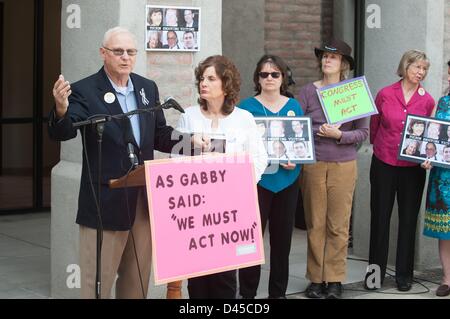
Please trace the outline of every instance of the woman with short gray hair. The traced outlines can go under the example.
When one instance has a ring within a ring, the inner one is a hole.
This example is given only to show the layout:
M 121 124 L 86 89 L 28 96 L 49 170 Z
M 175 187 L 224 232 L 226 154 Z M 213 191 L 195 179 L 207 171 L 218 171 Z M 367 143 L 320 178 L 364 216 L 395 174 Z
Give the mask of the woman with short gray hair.
M 369 264 L 380 266 L 380 283 L 384 280 L 388 256 L 390 222 L 394 200 L 397 195 L 399 220 L 398 229 L 396 268 L 396 283 L 399 291 L 407 291 L 411 289 L 413 277 L 414 253 L 417 218 L 420 209 L 425 180 L 425 170 L 415 163 L 399 160 L 398 155 L 401 144 L 402 135 L 408 114 L 428 117 L 432 114 L 435 104 L 434 100 L 421 85 L 427 74 L 430 64 L 425 53 L 417 50 L 411 50 L 404 53 L 400 61 L 397 72 L 401 79 L 397 82 L 382 89 L 378 94 L 375 101 L 379 114 L 372 116 L 370 127 L 370 141 L 373 145 L 373 154 L 370 172 L 371 194 L 371 218 Z M 378 288 L 371 281 L 373 277 L 373 273 L 366 273 L 365 288 L 372 290 Z

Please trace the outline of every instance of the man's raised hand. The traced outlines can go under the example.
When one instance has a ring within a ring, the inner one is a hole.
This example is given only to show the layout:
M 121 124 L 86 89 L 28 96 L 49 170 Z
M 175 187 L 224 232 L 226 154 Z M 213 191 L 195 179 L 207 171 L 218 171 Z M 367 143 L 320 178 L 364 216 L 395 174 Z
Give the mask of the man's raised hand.
M 56 114 L 57 118 L 62 118 L 66 114 L 69 103 L 68 98 L 72 92 L 71 89 L 70 84 L 67 80 L 66 82 L 63 75 L 60 75 L 58 79 L 55 83 L 53 89 L 53 95 L 55 100 L 56 108 Z

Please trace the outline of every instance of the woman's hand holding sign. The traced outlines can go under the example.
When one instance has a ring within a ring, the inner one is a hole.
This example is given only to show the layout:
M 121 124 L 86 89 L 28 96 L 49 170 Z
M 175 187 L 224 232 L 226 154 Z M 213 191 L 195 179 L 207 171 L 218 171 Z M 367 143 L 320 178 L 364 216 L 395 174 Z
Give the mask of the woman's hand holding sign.
M 206 134 L 202 134 L 196 133 L 192 135 L 191 139 L 191 143 L 194 147 L 196 149 L 201 149 L 202 152 L 208 152 L 211 146 L 210 139 Z
M 287 164 L 281 163 L 280 162 L 280 166 L 287 170 L 294 170 L 296 168 L 296 164 L 295 163 L 291 163 L 289 160 Z
M 420 166 L 426 170 L 430 170 L 432 167 L 432 162 L 431 164 L 430 160 L 427 160 L 425 161 L 421 164 L 422 165 Z
M 341 124 L 324 124 L 319 128 L 319 132 L 317 134 L 322 137 L 326 137 L 331 138 L 338 140 L 340 140 L 342 136 L 342 131 L 340 131 Z

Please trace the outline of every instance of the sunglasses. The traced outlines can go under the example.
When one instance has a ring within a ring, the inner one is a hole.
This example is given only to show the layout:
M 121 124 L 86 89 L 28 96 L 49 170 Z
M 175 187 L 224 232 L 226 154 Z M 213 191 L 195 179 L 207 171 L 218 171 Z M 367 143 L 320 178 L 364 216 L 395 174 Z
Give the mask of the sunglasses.
M 281 73 L 279 72 L 259 72 L 259 76 L 262 78 L 268 78 L 269 75 L 271 75 L 271 77 L 275 79 L 280 77 L 281 75 Z

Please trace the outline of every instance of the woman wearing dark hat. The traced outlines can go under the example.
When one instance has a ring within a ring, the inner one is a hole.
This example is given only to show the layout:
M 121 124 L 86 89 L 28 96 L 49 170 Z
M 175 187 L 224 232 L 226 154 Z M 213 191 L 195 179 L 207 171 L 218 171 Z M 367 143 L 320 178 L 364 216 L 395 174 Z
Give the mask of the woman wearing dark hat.
M 370 141 L 373 145 L 373 154 L 370 172 L 371 194 L 371 218 L 369 264 L 378 265 L 381 272 L 380 283 L 384 280 L 388 256 L 390 221 L 394 201 L 397 194 L 399 223 L 398 228 L 396 264 L 396 281 L 398 290 L 407 291 L 411 289 L 413 275 L 415 240 L 417 217 L 420 209 L 426 174 L 424 169 L 415 163 L 399 160 L 397 156 L 401 143 L 402 135 L 408 114 L 412 114 L 429 117 L 432 113 L 435 103 L 433 99 L 424 89 L 421 85 L 421 81 L 425 79 L 429 66 L 429 62 L 425 53 L 417 50 L 410 50 L 405 53 L 400 61 L 397 73 L 401 80 L 380 90 L 375 101 L 379 114 L 372 116 L 370 126 Z M 374 279 L 372 273 L 367 273 L 365 281 L 365 288 L 370 289 L 380 288 L 373 285 Z
M 346 264 L 350 217 L 353 195 L 357 174 L 357 167 L 356 160 L 357 154 L 355 145 L 364 141 L 368 135 L 368 119 L 361 119 L 340 125 L 334 125 L 328 124 L 317 95 L 317 90 L 325 86 L 336 84 L 347 78 L 349 73 L 354 67 L 350 46 L 344 42 L 336 39 L 332 39 L 319 48 L 314 49 L 318 61 L 321 79 L 317 81 L 306 85 L 299 90 L 299 102 L 306 115 L 312 118 L 315 149 L 317 161 L 315 164 L 305 165 L 301 181 L 301 189 L 304 203 L 305 215 L 308 237 L 308 248 L 307 271 L 306 276 L 311 282 L 306 291 L 306 296 L 310 298 L 340 298 L 342 293 L 341 283 L 346 279 Z

